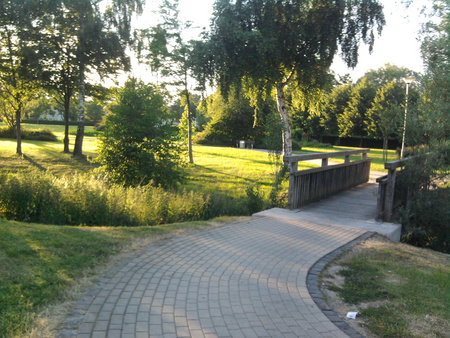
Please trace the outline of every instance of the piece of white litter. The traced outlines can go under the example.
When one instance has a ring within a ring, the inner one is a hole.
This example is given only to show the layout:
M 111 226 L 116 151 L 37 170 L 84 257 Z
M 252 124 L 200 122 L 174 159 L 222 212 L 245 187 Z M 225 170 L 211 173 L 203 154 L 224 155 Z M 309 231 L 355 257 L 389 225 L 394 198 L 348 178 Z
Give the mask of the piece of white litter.
M 358 312 L 348 312 L 346 316 L 348 318 L 352 319 L 356 319 L 356 317 L 358 314 Z

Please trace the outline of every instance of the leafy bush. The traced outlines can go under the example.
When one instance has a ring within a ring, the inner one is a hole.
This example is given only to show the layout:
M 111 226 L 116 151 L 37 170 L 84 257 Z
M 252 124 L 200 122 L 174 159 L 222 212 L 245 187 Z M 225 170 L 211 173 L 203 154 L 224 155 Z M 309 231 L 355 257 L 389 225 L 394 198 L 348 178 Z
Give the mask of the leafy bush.
M 99 139 L 99 155 L 98 160 L 111 181 L 126 186 L 153 185 L 173 188 L 184 179 L 183 163 L 181 159 L 182 149 L 177 138 L 178 130 L 168 123 L 168 111 L 163 96 L 155 86 L 145 84 L 141 81 L 134 79 L 129 79 L 124 86 L 116 91 L 114 99 L 109 108 L 109 112 L 105 119 L 105 129 Z
M 20 175 L 4 174 L 0 175 L 0 215 L 8 219 L 13 220 L 44 223 L 50 223 L 48 222 L 58 223 L 63 220 L 60 210 L 60 192 L 54 185 L 54 180 L 50 177 L 37 172 L 32 174 Z
M 57 138 L 49 128 L 40 128 L 42 129 L 34 130 L 22 129 L 22 139 L 26 140 L 49 141 L 51 142 L 59 140 Z M 16 138 L 16 134 L 15 131 L 8 127 L 0 128 L 0 138 Z
M 401 210 L 401 216 L 404 234 L 402 238 L 402 241 L 415 246 L 428 248 L 445 253 L 450 253 L 450 188 L 439 188 L 434 190 L 425 192 L 417 195 L 409 202 L 407 206 Z
M 265 205 L 265 201 L 259 189 L 253 185 L 251 185 L 246 189 L 247 201 L 246 205 L 249 212 L 251 214 L 258 212 L 264 209 Z
M 418 155 L 410 159 L 405 168 L 399 174 L 396 183 L 396 196 L 400 201 L 401 205 L 399 209 L 399 219 L 403 226 L 403 233 L 402 240 L 406 243 L 421 247 L 427 247 L 434 250 L 445 252 L 450 252 L 450 210 L 448 206 L 450 205 L 450 188 L 440 188 L 439 184 L 447 173 L 441 169 L 445 168 L 444 159 L 441 152 L 434 152 L 436 153 Z

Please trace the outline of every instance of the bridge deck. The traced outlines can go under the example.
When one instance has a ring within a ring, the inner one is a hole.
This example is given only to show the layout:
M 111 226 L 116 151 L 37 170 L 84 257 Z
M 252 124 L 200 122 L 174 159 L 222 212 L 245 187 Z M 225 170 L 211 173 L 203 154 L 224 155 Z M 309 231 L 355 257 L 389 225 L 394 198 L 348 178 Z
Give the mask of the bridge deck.
M 256 214 L 253 216 L 263 216 L 289 218 L 300 220 L 306 220 L 316 222 L 320 224 L 346 226 L 363 230 L 379 233 L 395 241 L 399 241 L 400 237 L 401 226 L 397 224 L 376 221 L 377 205 L 377 196 L 378 186 L 375 182 L 376 178 L 381 176 L 385 173 L 371 172 L 371 174 L 369 182 L 356 187 L 318 202 L 312 203 L 299 209 L 289 210 L 276 208 L 267 210 Z

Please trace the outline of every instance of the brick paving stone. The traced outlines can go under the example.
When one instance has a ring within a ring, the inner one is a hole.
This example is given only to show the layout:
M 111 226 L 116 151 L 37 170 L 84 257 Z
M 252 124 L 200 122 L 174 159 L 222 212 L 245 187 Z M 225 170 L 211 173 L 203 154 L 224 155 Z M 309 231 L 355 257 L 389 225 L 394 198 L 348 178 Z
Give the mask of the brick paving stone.
M 322 219 L 316 222 L 298 218 L 267 217 L 254 217 L 247 221 L 228 225 L 175 238 L 154 246 L 129 259 L 107 273 L 90 293 L 80 301 L 70 318 L 70 326 L 60 332 L 59 337 L 65 337 L 64 332 L 78 338 L 99 336 L 114 337 L 251 337 L 349 337 L 328 318 L 316 304 L 312 297 L 318 297 L 317 275 L 325 265 L 313 265 L 322 258 L 365 233 L 362 229 L 352 229 L 335 221 L 328 223 Z M 311 273 L 312 277 L 307 281 L 308 271 L 314 266 Z

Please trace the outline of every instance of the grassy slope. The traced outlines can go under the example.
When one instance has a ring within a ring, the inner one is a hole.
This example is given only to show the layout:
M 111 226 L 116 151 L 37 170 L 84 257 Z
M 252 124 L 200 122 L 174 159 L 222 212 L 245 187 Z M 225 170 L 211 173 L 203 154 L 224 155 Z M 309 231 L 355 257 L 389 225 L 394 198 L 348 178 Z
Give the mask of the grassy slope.
M 82 280 L 95 274 L 99 267 L 103 266 L 116 254 L 125 248 L 129 250 L 138 241 L 147 240 L 144 245 L 149 246 L 156 241 L 173 236 L 181 232 L 202 229 L 233 220 L 232 218 L 207 222 L 194 222 L 154 227 L 139 227 L 135 228 L 123 227 L 75 227 L 32 224 L 0 220 L 0 337 L 22 337 L 34 326 L 38 318 L 38 313 L 46 307 L 67 300 L 71 290 Z M 41 332 L 34 333 L 38 337 L 47 336 Z
M 322 279 L 327 288 L 338 293 L 345 303 L 337 308 L 344 317 L 347 311 L 358 311 L 360 315 L 357 320 L 363 326 L 380 337 L 446 337 L 450 331 L 450 256 L 400 243 L 393 243 L 379 236 L 375 236 L 345 254 L 331 265 L 339 266 L 338 275 L 343 276 L 344 280 L 343 284 L 337 282 L 335 278 Z M 324 271 L 321 278 L 326 278 L 328 271 Z

